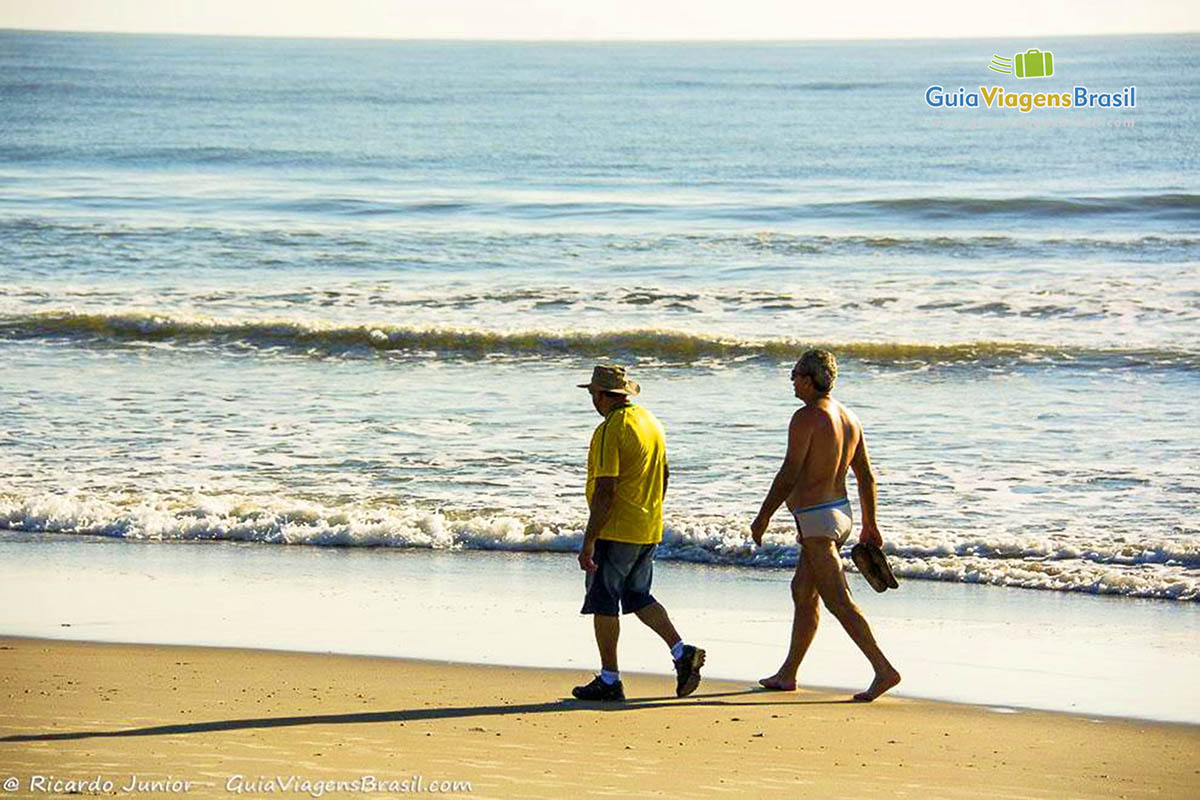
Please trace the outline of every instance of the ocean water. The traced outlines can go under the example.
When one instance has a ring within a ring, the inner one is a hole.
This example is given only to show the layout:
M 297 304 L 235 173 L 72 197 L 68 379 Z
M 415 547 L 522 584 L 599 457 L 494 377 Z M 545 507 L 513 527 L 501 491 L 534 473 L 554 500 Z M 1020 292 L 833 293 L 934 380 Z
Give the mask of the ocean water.
M 1020 40 L 763 44 L 551 44 L 290 40 L 0 32 L 0 510 L 0 529 L 152 541 L 216 539 L 270 545 L 571 552 L 581 541 L 586 440 L 598 418 L 578 388 L 598 360 L 628 364 L 667 430 L 673 472 L 662 558 L 737 567 L 748 580 L 796 562 L 793 528 L 781 512 L 760 551 L 748 546 L 748 526 L 780 460 L 793 399 L 787 369 L 808 345 L 830 346 L 843 365 L 837 395 L 860 413 L 880 479 L 880 527 L 900 578 L 1192 602 L 1200 599 L 1200 402 L 1200 48 L 1196 36 L 1072 38 L 1037 43 L 1055 54 L 1056 76 L 1036 82 L 1035 91 L 1137 89 L 1136 108 L 1015 111 L 928 108 L 925 88 L 1033 85 L 986 69 L 990 57 L 1032 47 Z

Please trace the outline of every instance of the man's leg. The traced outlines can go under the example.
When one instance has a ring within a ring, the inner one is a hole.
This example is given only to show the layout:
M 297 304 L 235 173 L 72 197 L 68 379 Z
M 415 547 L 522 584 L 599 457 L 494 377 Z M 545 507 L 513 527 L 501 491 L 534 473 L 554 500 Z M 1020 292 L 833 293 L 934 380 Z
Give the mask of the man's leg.
M 871 701 L 899 683 L 901 676 L 882 653 L 875 640 L 867 622 L 849 594 L 843 574 L 841 560 L 834 541 L 828 538 L 807 538 L 802 541 L 803 559 L 811 571 L 818 594 L 828 609 L 839 621 L 848 634 L 870 662 L 875 672 L 875 677 L 870 687 L 864 692 L 855 695 L 855 700 Z
M 602 669 L 614 672 L 619 672 L 618 665 L 617 650 L 620 628 L 619 616 L 597 614 L 593 614 L 595 636 L 601 659 Z
M 759 681 L 766 689 L 791 690 L 795 688 L 798 670 L 816 632 L 819 621 L 818 593 L 811 569 L 806 566 L 806 559 L 802 557 L 798 561 L 795 573 L 791 582 L 791 590 L 794 607 L 794 616 L 789 651 L 782 665 L 774 675 Z
M 705 662 L 706 654 L 704 650 L 692 645 L 685 645 L 677 631 L 671 622 L 665 608 L 655 600 L 634 612 L 641 621 L 657 633 L 670 650 L 677 676 L 676 694 L 679 698 L 693 693 L 701 681 L 700 670 Z
M 619 635 L 619 617 L 614 614 L 592 612 L 594 632 L 601 658 L 602 670 L 590 683 L 574 687 L 571 694 L 577 699 L 588 701 L 619 702 L 626 700 L 618 669 L 617 654 L 617 646 Z
M 656 601 L 634 612 L 639 619 L 661 637 L 669 648 L 682 639 L 670 620 L 666 610 L 659 602 Z
M 621 565 L 612 552 L 612 542 L 600 539 L 596 544 L 594 558 L 596 569 L 588 573 L 585 579 L 586 592 L 581 613 L 593 615 L 593 629 L 602 664 L 601 672 L 590 683 L 573 688 L 572 694 L 577 699 L 591 701 L 624 701 L 625 697 L 619 674 L 617 651 L 620 630 L 619 613 L 620 608 L 619 593 L 623 577 Z

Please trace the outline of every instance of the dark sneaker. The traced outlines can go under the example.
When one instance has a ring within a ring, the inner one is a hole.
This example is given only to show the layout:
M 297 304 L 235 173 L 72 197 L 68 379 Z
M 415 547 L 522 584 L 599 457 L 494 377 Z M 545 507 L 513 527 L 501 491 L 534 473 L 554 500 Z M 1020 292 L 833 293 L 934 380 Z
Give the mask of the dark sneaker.
M 674 661 L 677 677 L 677 687 L 676 691 L 677 697 L 684 697 L 695 691 L 701 680 L 700 669 L 705 661 L 705 651 L 690 645 L 686 645 L 680 658 Z
M 606 684 L 598 674 L 589 684 L 575 687 L 571 692 L 576 699 L 591 701 L 625 701 L 625 696 L 621 681 L 617 681 L 612 684 Z

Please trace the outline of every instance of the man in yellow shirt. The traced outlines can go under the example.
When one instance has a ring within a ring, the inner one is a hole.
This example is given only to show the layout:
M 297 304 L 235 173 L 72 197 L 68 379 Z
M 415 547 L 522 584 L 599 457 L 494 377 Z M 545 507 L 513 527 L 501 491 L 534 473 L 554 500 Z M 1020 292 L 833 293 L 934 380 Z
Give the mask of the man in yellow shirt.
M 670 649 L 677 674 L 677 697 L 691 694 L 698 685 L 706 651 L 683 642 L 664 609 L 650 593 L 654 554 L 663 532 L 662 509 L 669 476 L 664 433 L 660 423 L 648 410 L 629 401 L 641 390 L 637 383 L 627 378 L 623 366 L 596 366 L 590 383 L 578 385 L 589 390 L 594 409 L 605 418 L 593 433 L 589 450 L 586 492 L 590 513 L 579 557 L 580 568 L 587 572 L 585 601 L 580 613 L 593 615 L 595 635 L 601 658 L 602 670 L 591 683 L 574 688 L 573 695 L 580 700 L 624 701 L 625 697 L 619 674 L 617 648 L 620 627 L 618 611 L 633 613 L 662 638 Z

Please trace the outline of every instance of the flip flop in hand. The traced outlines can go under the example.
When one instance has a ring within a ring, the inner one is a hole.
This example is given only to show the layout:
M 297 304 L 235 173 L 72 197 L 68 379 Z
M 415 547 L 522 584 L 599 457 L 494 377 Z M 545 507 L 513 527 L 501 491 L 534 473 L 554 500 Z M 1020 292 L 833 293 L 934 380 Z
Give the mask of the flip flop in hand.
M 890 588 L 898 588 L 898 584 L 883 552 L 879 547 L 871 543 L 860 542 L 851 549 L 851 557 L 857 569 L 876 592 L 881 593 Z

